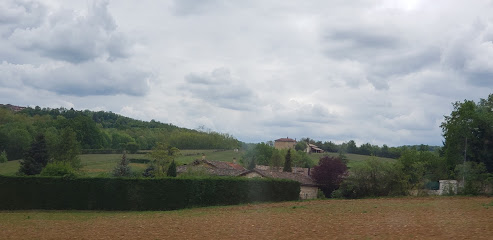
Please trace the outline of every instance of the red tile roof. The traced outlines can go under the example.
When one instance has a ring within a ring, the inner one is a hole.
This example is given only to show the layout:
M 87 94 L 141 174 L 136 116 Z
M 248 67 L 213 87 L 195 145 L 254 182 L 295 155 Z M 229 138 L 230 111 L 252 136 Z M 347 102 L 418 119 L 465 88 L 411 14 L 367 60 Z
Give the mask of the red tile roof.
M 293 139 L 289 138 L 282 138 L 275 140 L 275 142 L 297 142 Z

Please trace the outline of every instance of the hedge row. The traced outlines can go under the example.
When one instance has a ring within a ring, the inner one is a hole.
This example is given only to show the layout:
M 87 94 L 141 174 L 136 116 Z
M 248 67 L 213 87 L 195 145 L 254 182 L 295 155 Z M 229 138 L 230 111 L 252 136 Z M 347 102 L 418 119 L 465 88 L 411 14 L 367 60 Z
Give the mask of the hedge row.
M 0 176 L 0 209 L 8 210 L 19 209 L 67 209 L 90 210 L 171 210 L 199 206 L 227 205 L 256 202 L 270 202 L 295 200 L 299 199 L 300 184 L 296 181 L 265 179 L 224 178 L 189 178 L 137 179 L 109 178 L 86 178 L 66 179 L 58 177 L 14 177 Z
M 121 149 L 82 149 L 81 152 L 81 154 L 122 154 L 123 152 L 123 150 Z M 137 151 L 137 152 L 133 154 L 145 154 L 148 152 L 142 151 Z M 128 154 L 128 151 L 127 152 Z

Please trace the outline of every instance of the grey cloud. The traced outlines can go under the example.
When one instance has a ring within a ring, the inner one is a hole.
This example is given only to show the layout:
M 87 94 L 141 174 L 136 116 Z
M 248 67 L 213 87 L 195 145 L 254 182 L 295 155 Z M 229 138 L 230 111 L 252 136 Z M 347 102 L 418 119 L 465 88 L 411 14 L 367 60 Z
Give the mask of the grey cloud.
M 0 79 L 0 87 L 21 88 L 25 86 L 33 88 L 43 89 L 49 91 L 64 95 L 82 96 L 101 95 L 112 95 L 123 94 L 137 96 L 141 96 L 146 94 L 148 90 L 147 80 L 152 76 L 148 73 L 130 68 L 124 63 L 91 62 L 77 65 L 68 64 L 60 65 L 46 65 L 36 66 L 28 64 L 11 64 L 4 62 L 0 66 Z
M 464 29 L 459 30 L 456 35 L 443 50 L 441 61 L 443 65 L 458 74 L 462 74 L 470 83 L 476 86 L 489 87 L 493 87 L 493 36 L 493 22 L 485 22 L 477 21 Z
M 174 0 L 173 2 L 172 9 L 176 15 L 190 15 L 206 13 L 206 12 L 210 13 L 210 11 L 215 9 L 218 7 L 217 4 L 225 4 L 217 0 Z
M 44 18 L 38 20 L 43 23 L 39 27 L 27 28 L 17 28 L 8 39 L 17 47 L 24 50 L 37 52 L 42 56 L 58 60 L 67 61 L 73 63 L 80 63 L 102 57 L 108 57 L 112 60 L 128 56 L 128 50 L 132 46 L 122 33 L 117 32 L 115 21 L 109 13 L 107 9 L 108 2 L 104 1 L 92 4 L 88 9 L 87 16 L 82 16 L 71 10 L 58 10 Z
M 181 87 L 190 93 L 190 97 L 198 99 L 223 108 L 235 110 L 249 110 L 258 103 L 255 95 L 252 90 L 245 85 L 233 80 L 228 69 L 224 68 L 218 68 L 209 73 L 200 74 L 192 73 L 185 77 L 186 85 Z
M 400 40 L 394 36 L 389 34 L 379 33 L 377 29 L 373 29 L 361 29 L 339 30 L 334 30 L 328 33 L 326 37 L 332 41 L 343 42 L 348 43 L 347 47 L 352 48 L 380 49 L 384 49 L 393 48 L 397 46 Z
M 48 12 L 46 7 L 42 4 L 34 1 L 25 1 L 9 0 L 5 0 L 0 3 L 0 28 L 2 35 L 10 35 L 14 29 L 19 28 L 23 29 L 36 27 L 40 25 L 41 23 L 40 19 L 42 19 L 46 16 Z

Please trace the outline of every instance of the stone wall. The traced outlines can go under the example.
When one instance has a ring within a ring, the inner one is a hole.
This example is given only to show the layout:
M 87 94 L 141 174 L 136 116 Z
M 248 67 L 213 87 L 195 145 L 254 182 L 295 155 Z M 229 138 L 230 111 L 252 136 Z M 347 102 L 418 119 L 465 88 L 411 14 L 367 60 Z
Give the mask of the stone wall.
M 274 143 L 274 147 L 277 149 L 294 149 L 296 142 L 294 141 L 290 142 L 282 141 L 277 141 Z
M 308 186 L 301 186 L 300 189 L 300 199 L 316 199 L 318 194 L 318 187 Z

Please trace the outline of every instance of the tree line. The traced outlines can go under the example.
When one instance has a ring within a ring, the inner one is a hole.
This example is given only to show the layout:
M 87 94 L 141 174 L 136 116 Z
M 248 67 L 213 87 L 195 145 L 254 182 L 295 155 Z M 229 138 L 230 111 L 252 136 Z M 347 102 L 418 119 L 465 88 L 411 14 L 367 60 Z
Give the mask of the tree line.
M 384 143 L 382 147 L 368 143 L 361 144 L 358 148 L 356 141 L 352 140 L 338 144 L 331 141 L 318 141 L 308 138 L 302 138 L 299 143 L 303 146 L 297 146 L 300 148 L 305 147 L 306 142 L 315 145 L 327 152 L 358 154 L 361 155 L 373 156 L 398 159 L 402 154 L 408 150 L 429 151 L 439 151 L 441 147 L 437 146 L 430 146 L 422 144 L 420 145 L 407 145 L 395 147 L 390 147 Z
M 62 135 L 67 132 L 73 132 L 79 149 L 108 149 L 121 150 L 126 149 L 130 151 L 149 150 L 153 148 L 160 142 L 164 142 L 181 149 L 231 149 L 240 147 L 240 142 L 231 135 L 210 131 L 191 130 L 152 120 L 148 122 L 133 119 L 110 112 L 99 111 L 95 112 L 87 110 L 81 111 L 70 109 L 60 108 L 54 109 L 37 107 L 33 108 L 29 107 L 19 112 L 15 112 L 5 108 L 0 108 L 0 153 L 7 156 L 8 160 L 21 159 L 24 155 L 38 134 L 44 134 L 50 155 L 55 151 L 59 142 L 63 142 Z

